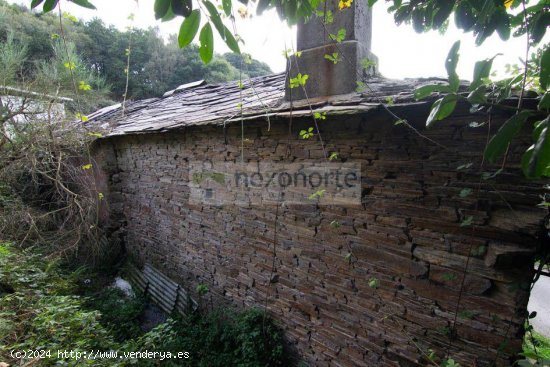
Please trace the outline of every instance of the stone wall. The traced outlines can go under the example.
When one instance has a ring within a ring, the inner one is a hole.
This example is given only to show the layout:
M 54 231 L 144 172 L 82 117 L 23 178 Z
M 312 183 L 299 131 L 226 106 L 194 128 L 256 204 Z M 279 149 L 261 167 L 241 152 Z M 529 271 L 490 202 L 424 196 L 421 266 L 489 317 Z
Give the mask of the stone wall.
M 229 126 L 225 132 L 221 127 L 190 127 L 183 131 L 103 139 L 97 150 L 114 149 L 117 163 L 104 166 L 110 173 L 110 191 L 106 195 L 114 222 L 123 227 L 126 250 L 137 263 L 149 262 L 192 291 L 199 284 L 207 284 L 215 304 L 222 300 L 240 306 L 264 306 L 281 322 L 288 339 L 306 363 L 313 366 L 424 366 L 429 348 L 442 358 L 446 353 L 464 366 L 510 365 L 509 357 L 521 349 L 522 328 L 533 264 L 532 253 L 537 244 L 536 234 L 545 213 L 534 206 L 540 201 L 541 183 L 525 181 L 515 163 L 530 138 L 527 133 L 509 152 L 507 168 L 494 179 L 480 180 L 480 165 L 488 129 L 467 127 L 472 118 L 458 117 L 441 122 L 434 130 L 420 132 L 446 146 L 443 150 L 402 125 L 396 126 L 383 115 L 375 115 L 336 117 L 322 121 L 322 134 L 329 152 L 337 151 L 341 160 L 362 162 L 364 205 L 357 207 L 319 207 L 314 204 L 248 208 L 233 206 L 213 207 L 189 204 L 188 163 L 199 160 L 240 160 L 241 132 L 239 124 Z M 312 123 L 295 119 L 290 126 L 289 120 L 271 121 L 270 131 L 264 121 L 245 123 L 244 160 L 298 161 L 322 159 L 322 149 L 317 139 L 298 139 L 298 132 Z M 473 226 L 459 226 L 467 216 L 473 216 Z M 495 131 L 503 119 L 494 117 L 491 128 Z M 466 187 L 474 192 L 463 198 L 460 193 Z M 371 279 L 378 280 L 378 289 L 368 285 Z M 498 167 L 485 167 L 483 171 L 494 172 Z M 276 274 L 271 273 L 274 252 Z M 473 166 L 460 170 L 456 168 L 469 163 Z M 335 220 L 341 225 L 337 228 L 329 224 Z M 462 282 L 466 263 L 468 273 Z M 457 310 L 456 329 L 452 328 Z

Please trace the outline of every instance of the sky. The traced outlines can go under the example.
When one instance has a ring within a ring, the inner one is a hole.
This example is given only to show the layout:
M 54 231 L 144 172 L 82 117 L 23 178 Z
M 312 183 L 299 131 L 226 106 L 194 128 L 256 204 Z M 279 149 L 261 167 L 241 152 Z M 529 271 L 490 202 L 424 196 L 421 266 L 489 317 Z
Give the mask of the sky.
M 455 41 L 461 40 L 460 61 L 457 70 L 461 79 L 471 80 L 475 62 L 499 54 L 504 54 L 495 60 L 494 69 L 503 71 L 506 63 L 519 63 L 519 58 L 525 58 L 525 38 L 512 38 L 506 42 L 501 41 L 496 33 L 484 42 L 481 47 L 476 47 L 471 33 L 465 33 L 455 28 L 453 20 L 444 36 L 435 31 L 418 35 L 410 25 L 395 26 L 392 15 L 387 13 L 387 5 L 380 0 L 373 8 L 373 28 L 372 51 L 379 59 L 379 70 L 384 77 L 400 79 L 410 77 L 419 77 L 446 76 L 444 61 L 449 50 Z M 254 16 L 247 19 L 236 19 L 237 33 L 243 37 L 245 42 L 242 51 L 250 54 L 255 58 L 268 64 L 274 72 L 284 71 L 286 65 L 282 50 L 295 46 L 296 28 L 291 29 L 278 18 L 274 9 L 259 17 Z M 98 10 L 88 10 L 62 0 L 63 11 L 67 11 L 81 19 L 87 20 L 96 17 L 123 30 L 131 23 L 127 16 L 134 14 L 133 26 L 142 28 L 157 27 L 166 40 L 170 34 L 178 33 L 179 27 L 183 18 L 179 17 L 169 22 L 163 23 L 154 19 L 153 5 L 155 0 L 140 0 L 136 6 L 136 0 L 91 0 Z M 215 37 L 215 51 L 221 53 L 229 51 L 220 38 Z M 30 0 L 12 0 L 9 2 L 29 5 Z M 235 7 L 240 7 L 241 3 L 234 1 Z

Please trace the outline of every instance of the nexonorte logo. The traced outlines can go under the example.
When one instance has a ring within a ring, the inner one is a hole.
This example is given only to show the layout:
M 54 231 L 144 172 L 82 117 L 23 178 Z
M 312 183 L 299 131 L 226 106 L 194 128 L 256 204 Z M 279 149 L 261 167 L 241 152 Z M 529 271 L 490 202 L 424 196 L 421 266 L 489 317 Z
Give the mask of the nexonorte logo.
M 359 162 L 336 163 L 332 162 L 307 162 L 291 163 L 269 162 L 265 161 L 245 164 L 229 162 L 196 162 L 190 162 L 189 172 L 190 201 L 195 204 L 205 204 L 218 206 L 227 205 L 252 206 L 273 204 L 280 202 L 299 204 L 315 203 L 322 205 L 356 206 L 361 204 L 361 166 Z

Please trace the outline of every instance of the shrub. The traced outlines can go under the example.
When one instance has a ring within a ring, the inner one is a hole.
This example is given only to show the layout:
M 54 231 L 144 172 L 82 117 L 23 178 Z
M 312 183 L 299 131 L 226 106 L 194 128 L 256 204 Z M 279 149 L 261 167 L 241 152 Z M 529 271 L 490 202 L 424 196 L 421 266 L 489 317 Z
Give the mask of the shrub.
M 201 367 L 234 366 L 250 367 L 265 366 L 287 366 L 288 362 L 284 353 L 282 333 L 271 318 L 267 317 L 263 311 L 256 309 L 252 309 L 239 313 L 225 309 L 219 309 L 205 315 L 192 315 L 167 322 L 154 329 L 135 342 L 130 343 L 125 347 L 129 350 L 152 349 L 174 353 L 182 351 L 190 352 L 189 365 Z M 172 365 L 181 365 L 181 360 Z
M 88 308 L 98 310 L 101 315 L 100 322 L 109 329 L 115 341 L 120 342 L 141 336 L 143 332 L 140 327 L 140 318 L 144 310 L 145 305 L 145 301 L 141 295 L 134 297 L 127 297 L 121 290 L 113 288 L 106 288 L 93 297 L 88 298 L 84 305 Z
M 21 252 L 6 244 L 0 244 L 0 284 L 11 290 L 0 294 L 0 360 L 12 361 L 15 365 L 23 361 L 14 361 L 10 356 L 10 350 L 49 350 L 51 358 L 40 360 L 39 365 L 98 366 L 155 366 L 159 365 L 176 366 L 186 365 L 202 367 L 233 366 L 288 366 L 283 349 L 283 341 L 281 332 L 274 322 L 260 310 L 252 309 L 242 312 L 220 309 L 204 315 L 198 313 L 169 320 L 143 335 L 139 327 L 144 304 L 143 298 L 129 299 L 116 289 L 106 288 L 100 291 L 90 289 L 89 298 L 76 295 L 78 288 L 75 281 L 82 277 L 83 268 L 71 273 L 57 261 L 47 262 L 39 253 Z M 170 360 L 124 359 L 83 359 L 77 360 L 57 355 L 57 350 L 90 351 L 118 351 L 120 356 L 123 352 L 153 351 L 177 353 L 188 352 L 191 358 Z

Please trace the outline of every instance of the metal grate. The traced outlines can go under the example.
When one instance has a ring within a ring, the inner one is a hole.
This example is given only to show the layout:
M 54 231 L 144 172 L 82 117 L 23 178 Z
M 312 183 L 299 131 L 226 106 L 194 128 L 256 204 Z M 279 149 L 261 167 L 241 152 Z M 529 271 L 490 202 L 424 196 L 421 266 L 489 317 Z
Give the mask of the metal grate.
M 198 308 L 198 302 L 194 301 L 185 289 L 149 264 L 145 264 L 143 271 L 131 264 L 128 264 L 128 277 L 133 286 L 134 286 L 144 293 L 145 296 L 156 304 L 164 311 L 169 314 L 176 312 L 183 314 L 194 311 Z

